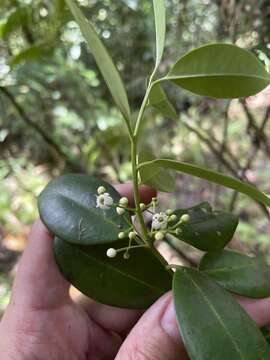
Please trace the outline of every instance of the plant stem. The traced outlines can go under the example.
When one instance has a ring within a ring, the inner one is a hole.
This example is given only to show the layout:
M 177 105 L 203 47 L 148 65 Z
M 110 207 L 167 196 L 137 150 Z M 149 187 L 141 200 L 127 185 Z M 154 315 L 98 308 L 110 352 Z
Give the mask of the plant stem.
M 151 76 L 150 77 L 147 89 L 141 106 L 135 126 L 134 132 L 131 138 L 131 159 L 132 167 L 133 187 L 135 207 L 136 214 L 141 228 L 142 234 L 142 238 L 145 244 L 149 246 L 153 254 L 162 264 L 167 271 L 173 276 L 172 270 L 167 267 L 168 263 L 163 257 L 156 249 L 153 244 L 149 236 L 148 231 L 146 225 L 144 221 L 143 214 L 140 208 L 140 197 L 138 175 L 138 155 L 137 151 L 138 137 L 140 129 L 147 103 L 150 92 L 154 83 L 153 80 L 157 69 L 155 68 Z
M 140 202 L 139 185 L 138 180 L 137 159 L 137 138 L 133 137 L 131 145 L 131 157 L 132 167 L 133 187 L 134 197 L 136 213 L 140 224 L 144 242 L 150 245 L 150 241 L 148 235 L 147 229 L 144 220 L 140 207 Z

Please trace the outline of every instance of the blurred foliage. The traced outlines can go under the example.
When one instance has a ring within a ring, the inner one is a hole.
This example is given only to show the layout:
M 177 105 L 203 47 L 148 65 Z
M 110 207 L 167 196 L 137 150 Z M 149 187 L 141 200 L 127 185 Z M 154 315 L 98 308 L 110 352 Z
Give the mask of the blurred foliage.
M 129 150 L 126 130 L 119 113 L 113 105 L 111 97 L 96 67 L 76 24 L 65 6 L 64 0 L 2 0 L 0 6 L 0 241 L 10 233 L 17 234 L 31 224 L 37 215 L 36 206 L 36 196 L 51 177 L 66 171 L 88 172 L 108 179 L 113 182 L 123 182 L 130 179 Z M 145 130 L 144 145 L 150 146 L 156 154 L 194 162 L 211 167 L 253 182 L 266 192 L 270 193 L 270 186 L 268 182 L 270 150 L 267 140 L 270 132 L 267 122 L 269 115 L 270 102 L 266 100 L 259 106 L 246 110 L 245 104 L 235 101 L 231 103 L 197 97 L 175 87 L 165 88 L 171 101 L 175 105 L 179 119 L 174 121 L 162 117 L 153 110 L 148 110 L 144 125 Z M 213 41 L 233 42 L 258 54 L 257 49 L 269 57 L 270 47 L 270 4 L 268 0 L 167 0 L 167 29 L 166 52 L 159 70 L 164 74 L 179 56 L 194 47 Z M 134 114 L 138 111 L 141 102 L 146 79 L 154 64 L 154 39 L 155 33 L 151 0 L 78 0 L 85 14 L 95 25 L 124 79 Z M 244 245 L 244 251 L 270 253 L 269 228 L 269 213 L 243 196 L 232 196 L 232 192 L 185 176 L 177 176 L 178 192 L 169 198 L 162 196 L 172 206 L 190 206 L 196 202 L 205 200 L 214 203 L 216 207 L 233 210 L 240 215 L 241 220 L 237 237 Z M 0 287 L 0 297 L 5 299 L 6 293 Z

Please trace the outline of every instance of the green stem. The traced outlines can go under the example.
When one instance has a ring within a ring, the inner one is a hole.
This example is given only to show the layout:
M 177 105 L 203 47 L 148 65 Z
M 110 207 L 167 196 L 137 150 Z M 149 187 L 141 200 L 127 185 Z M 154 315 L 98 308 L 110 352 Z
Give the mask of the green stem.
M 133 137 L 131 145 L 131 155 L 132 169 L 133 185 L 134 199 L 136 212 L 138 220 L 140 224 L 144 242 L 150 245 L 151 243 L 148 236 L 148 232 L 144 221 L 143 215 L 140 208 L 140 200 L 139 185 L 138 180 L 137 159 L 137 138 Z
M 166 270 L 173 276 L 173 273 L 171 269 L 168 269 L 168 263 L 156 249 L 153 244 L 149 235 L 146 225 L 144 221 L 143 214 L 140 208 L 140 197 L 138 175 L 139 174 L 138 167 L 138 156 L 137 149 L 138 137 L 140 129 L 147 103 L 150 92 L 154 83 L 153 80 L 157 69 L 155 68 L 149 80 L 148 86 L 139 112 L 134 131 L 130 136 L 131 142 L 131 157 L 132 169 L 133 187 L 135 207 L 136 214 L 141 228 L 143 242 L 148 245 L 151 251 L 163 265 Z

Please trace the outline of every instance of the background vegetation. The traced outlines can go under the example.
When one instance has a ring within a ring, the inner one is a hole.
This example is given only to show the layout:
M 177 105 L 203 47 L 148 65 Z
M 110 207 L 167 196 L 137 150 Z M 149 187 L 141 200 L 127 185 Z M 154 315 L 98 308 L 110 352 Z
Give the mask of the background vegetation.
M 113 182 L 124 182 L 130 179 L 129 152 L 126 134 L 119 112 L 114 107 L 109 93 L 96 67 L 76 24 L 65 6 L 64 0 L 2 0 L 0 7 L 0 311 L 4 309 L 9 298 L 10 286 L 18 256 L 26 244 L 26 234 L 37 215 L 36 196 L 51 178 L 67 171 L 91 173 Z M 270 147 L 269 143 L 270 89 L 253 98 L 230 102 L 197 97 L 176 87 L 169 91 L 169 97 L 175 104 L 180 118 L 174 122 L 162 117 L 152 110 L 147 112 L 145 143 L 152 147 L 157 155 L 168 156 L 217 169 L 255 184 L 269 194 Z M 270 5 L 268 0 L 167 0 L 168 32 L 165 58 L 160 69 L 165 72 L 174 60 L 189 49 L 210 42 L 232 42 L 252 50 L 269 67 L 267 56 L 270 52 Z M 151 0 L 79 0 L 87 17 L 91 18 L 117 65 L 126 85 L 134 114 L 138 110 L 144 90 L 146 77 L 152 69 L 154 61 L 154 28 Z M 231 246 L 244 252 L 270 255 L 269 210 L 243 196 L 239 196 L 228 190 L 185 176 L 177 176 L 178 189 L 174 196 L 160 195 L 166 205 L 186 207 L 200 201 L 210 201 L 216 208 L 233 210 L 241 219 L 237 233 Z M 194 250 L 178 244 L 172 244 L 173 255 L 179 257 L 183 262 L 196 263 L 197 255 Z M 168 251 L 167 244 L 161 244 L 162 251 Z

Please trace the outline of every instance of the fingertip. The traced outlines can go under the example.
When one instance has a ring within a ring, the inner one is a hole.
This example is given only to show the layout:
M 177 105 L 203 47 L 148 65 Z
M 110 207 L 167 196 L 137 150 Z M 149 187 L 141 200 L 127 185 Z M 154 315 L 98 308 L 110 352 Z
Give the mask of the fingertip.
M 29 236 L 29 240 L 39 238 L 53 239 L 53 236 L 46 227 L 40 218 L 36 220 L 31 229 Z

